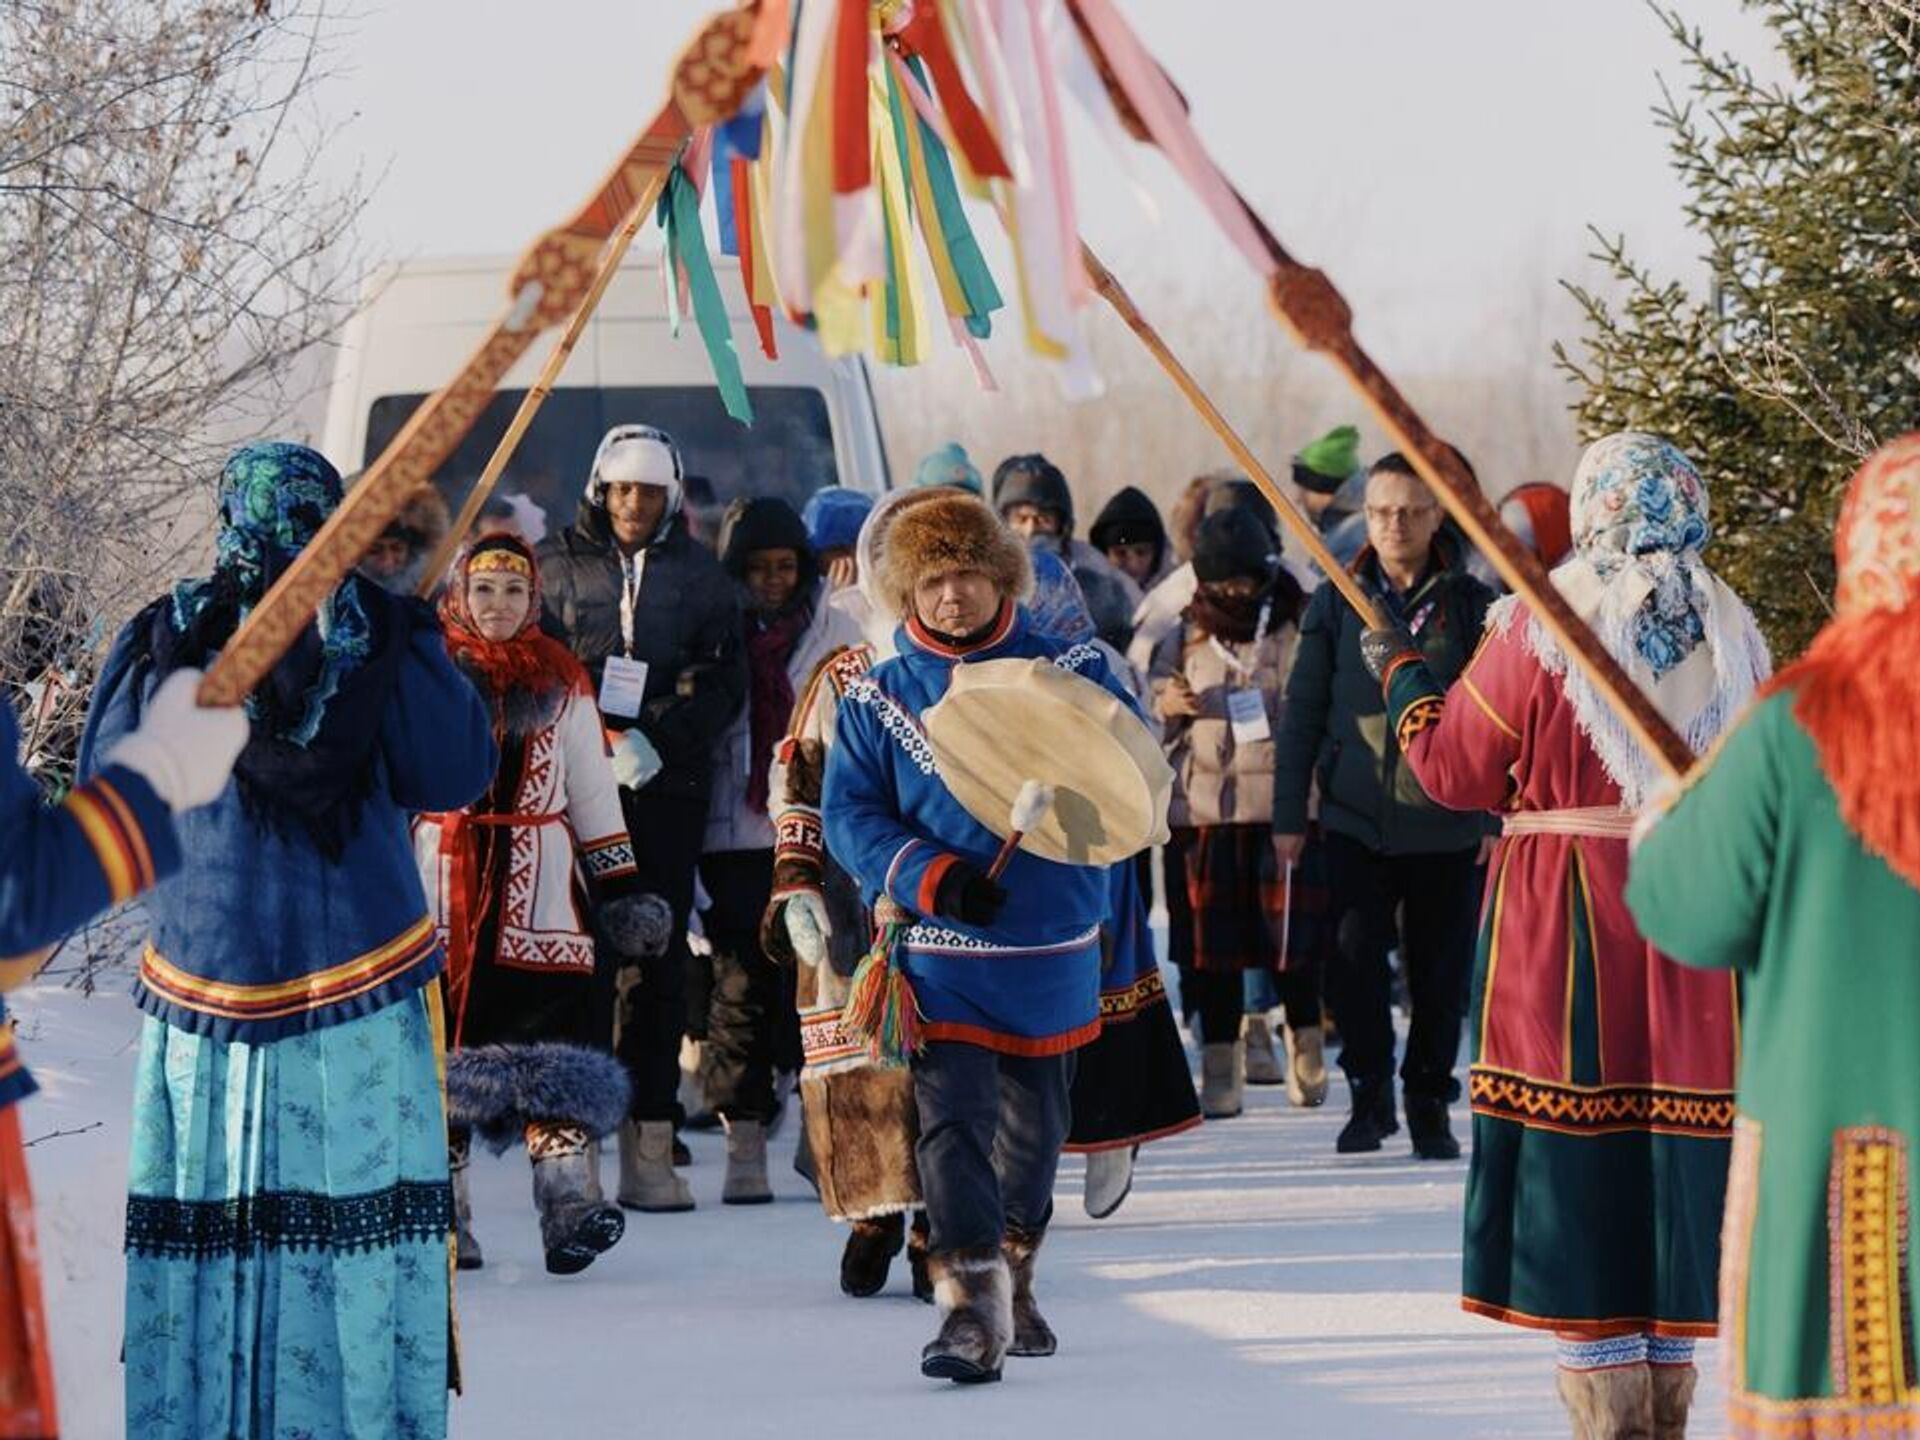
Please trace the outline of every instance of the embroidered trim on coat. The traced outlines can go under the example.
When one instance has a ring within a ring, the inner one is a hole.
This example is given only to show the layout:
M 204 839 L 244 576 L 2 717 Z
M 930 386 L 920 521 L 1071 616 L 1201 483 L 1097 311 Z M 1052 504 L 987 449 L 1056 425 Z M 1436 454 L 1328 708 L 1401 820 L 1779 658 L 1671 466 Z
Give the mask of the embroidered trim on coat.
M 438 954 L 439 941 L 433 919 L 424 916 L 399 937 L 361 956 L 289 981 L 266 984 L 247 984 L 203 979 L 174 966 L 149 945 L 142 958 L 139 983 L 161 999 L 203 1013 L 239 1020 L 268 1020 L 317 1009 L 375 990 Z
M 1725 1137 L 1730 1131 L 1736 1114 L 1731 1092 L 1682 1090 L 1648 1086 L 1583 1087 L 1550 1083 L 1519 1075 L 1474 1066 L 1470 1074 L 1469 1097 L 1474 1113 L 1538 1128 L 1586 1134 L 1633 1130 Z
M 1060 669 L 1071 672 L 1077 672 L 1092 662 L 1100 658 L 1100 651 L 1093 645 L 1083 642 L 1075 645 L 1055 658 L 1053 664 Z
M 911 716 L 875 682 L 869 679 L 862 679 L 847 688 L 846 698 L 873 710 L 885 730 L 892 736 L 922 773 L 933 776 L 937 772 L 934 754 L 927 740 Z
M 1149 1005 L 1165 1000 L 1164 984 L 1158 972 L 1150 972 L 1125 987 L 1110 991 L 1102 991 L 1100 998 L 1100 1016 L 1104 1023 L 1128 1022 Z
M 365 1252 L 409 1241 L 443 1241 L 452 1225 L 451 1189 L 447 1181 L 402 1181 L 378 1191 L 348 1196 L 273 1191 L 221 1200 L 193 1201 L 135 1194 L 128 1197 L 125 1247 L 128 1253 L 151 1257 L 196 1259 L 247 1255 L 259 1250 L 317 1250 L 339 1253 Z
M 596 841 L 584 842 L 579 846 L 582 861 L 590 877 L 597 882 L 636 870 L 636 860 L 631 840 L 622 834 Z
M 1863 1406 L 1902 1404 L 1916 1400 L 1912 1337 L 1906 1324 L 1912 1302 L 1908 1258 L 1908 1164 L 1905 1140 L 1898 1132 L 1878 1127 L 1848 1127 L 1835 1133 L 1829 1198 L 1831 1314 L 1830 1335 L 1832 1373 L 1837 1393 Z
M 154 885 L 156 874 L 150 851 L 134 811 L 106 779 L 98 778 L 72 790 L 61 807 L 73 818 L 96 857 L 105 878 L 111 900 L 117 905 Z

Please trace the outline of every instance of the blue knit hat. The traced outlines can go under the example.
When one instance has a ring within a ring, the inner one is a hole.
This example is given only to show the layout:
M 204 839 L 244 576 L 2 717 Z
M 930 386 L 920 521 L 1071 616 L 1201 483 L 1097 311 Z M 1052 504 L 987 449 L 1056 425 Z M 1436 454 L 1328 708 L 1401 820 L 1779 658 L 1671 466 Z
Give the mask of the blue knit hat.
M 811 546 L 816 555 L 823 551 L 854 547 L 862 524 L 873 507 L 873 497 L 863 492 L 839 485 L 831 485 L 816 491 L 808 500 L 802 513 Z
M 984 494 L 981 474 L 959 442 L 949 442 L 921 459 L 913 482 L 916 488 L 939 486 L 954 486 L 978 495 Z

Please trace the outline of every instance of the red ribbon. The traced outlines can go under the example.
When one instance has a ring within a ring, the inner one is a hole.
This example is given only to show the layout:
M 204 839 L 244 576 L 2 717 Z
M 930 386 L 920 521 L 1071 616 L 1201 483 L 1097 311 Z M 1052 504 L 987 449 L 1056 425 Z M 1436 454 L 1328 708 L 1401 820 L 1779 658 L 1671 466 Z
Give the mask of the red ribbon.
M 896 33 L 905 48 L 926 62 L 956 143 L 969 168 L 977 178 L 1013 178 L 988 121 L 966 88 L 959 66 L 934 3 L 915 4 L 909 21 Z

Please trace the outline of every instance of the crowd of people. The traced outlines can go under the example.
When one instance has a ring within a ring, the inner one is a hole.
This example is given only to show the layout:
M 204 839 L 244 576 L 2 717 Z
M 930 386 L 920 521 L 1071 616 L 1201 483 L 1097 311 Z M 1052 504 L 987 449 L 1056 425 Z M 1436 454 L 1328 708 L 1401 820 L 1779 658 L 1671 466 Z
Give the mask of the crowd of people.
M 1472 1039 L 1463 1304 L 1559 1340 L 1558 1386 L 1579 1437 L 1682 1436 L 1693 1396 L 1693 1341 L 1730 1326 L 1739 1433 L 1841 1435 L 1856 1414 L 1920 1424 L 1905 1257 L 1913 978 L 1882 942 L 1920 912 L 1911 678 L 1920 585 L 1920 441 L 1900 441 L 1863 469 L 1841 523 L 1838 613 L 1811 653 L 1777 679 L 1752 615 L 1700 558 L 1712 531 L 1699 470 L 1665 439 L 1624 432 L 1589 448 L 1570 487 L 1522 486 L 1502 510 L 1576 611 L 1696 753 L 1717 755 L 1676 795 L 1551 632 L 1494 582 L 1404 455 L 1362 462 L 1352 426 L 1303 444 L 1291 470 L 1301 507 L 1386 622 L 1370 625 L 1288 545 L 1267 496 L 1237 473 L 1198 476 L 1164 514 L 1142 487 L 1118 488 L 1081 536 L 1073 486 L 1045 454 L 1010 455 L 986 477 L 957 443 L 929 454 L 903 489 L 734 501 L 710 536 L 690 523 L 682 455 L 663 430 L 626 423 L 599 443 L 573 525 L 540 538 L 505 513 L 464 544 L 432 607 L 408 598 L 447 519 L 431 495 L 412 502 L 241 711 L 195 706 L 198 677 L 343 497 L 340 474 L 301 445 L 249 444 L 226 465 L 213 572 L 172 587 L 125 626 L 100 670 L 72 791 L 51 810 L 16 764 L 13 716 L 1 706 L 1 990 L 88 916 L 150 889 L 127 1218 L 126 1416 L 139 1436 L 443 1435 L 456 1372 L 452 1272 L 486 1264 L 467 1179 L 473 1144 L 525 1148 L 546 1269 L 573 1275 L 623 1239 L 629 1216 L 693 1209 L 680 1130 L 705 1113 L 726 1130 L 725 1204 L 771 1201 L 768 1142 L 796 1108 L 794 1164 L 847 1235 L 837 1279 L 849 1297 L 878 1294 L 903 1250 L 914 1295 L 938 1307 L 923 1374 L 973 1384 L 1058 1347 L 1037 1284 L 1063 1150 L 1088 1154 L 1083 1206 L 1102 1219 L 1125 1203 L 1142 1146 L 1242 1113 L 1248 1083 L 1323 1105 L 1335 1048 L 1351 1103 L 1336 1151 L 1377 1153 L 1405 1120 L 1413 1156 L 1452 1162 L 1462 1029 Z M 963 667 L 1004 659 L 1095 688 L 1173 774 L 1166 844 L 1107 864 L 1005 848 L 937 766 L 927 729 Z M 0 1027 L 0 1435 L 56 1433 L 15 1104 L 32 1084 Z M 1845 1085 L 1815 1082 L 1807 1022 L 1825 1015 L 1851 1035 Z M 1167 994 L 1148 917 L 1158 893 L 1178 999 Z M 1857 955 L 1863 973 L 1837 977 L 1814 957 Z

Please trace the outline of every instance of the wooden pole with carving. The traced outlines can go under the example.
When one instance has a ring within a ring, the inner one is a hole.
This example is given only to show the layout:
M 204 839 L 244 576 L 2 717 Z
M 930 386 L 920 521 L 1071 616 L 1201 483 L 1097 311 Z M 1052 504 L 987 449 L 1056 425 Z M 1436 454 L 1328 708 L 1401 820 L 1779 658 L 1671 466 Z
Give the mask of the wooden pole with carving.
M 609 238 L 656 181 L 666 173 L 694 128 L 731 117 L 763 74 L 770 47 L 757 6 L 751 4 L 716 15 L 705 24 L 674 66 L 670 97 L 579 213 L 532 244 L 511 277 L 511 303 L 458 374 L 418 408 L 296 560 L 263 597 L 211 666 L 197 696 L 203 706 L 233 705 L 245 698 L 311 622 L 318 607 L 359 561 L 412 493 L 425 484 L 466 435 L 508 371 L 531 347 L 541 332 L 574 316 L 593 282 Z
M 452 525 L 436 546 L 424 568 L 416 594 L 422 599 L 431 598 L 542 405 L 547 399 L 636 236 L 657 202 L 671 169 L 672 161 L 659 169 L 635 203 L 626 221 L 606 248 L 595 277 L 533 385 L 527 390 L 512 420 L 464 502 Z
M 1274 508 L 1277 516 L 1369 628 L 1382 628 L 1385 623 L 1373 601 L 1328 549 L 1315 523 L 1292 503 L 1234 428 L 1142 313 L 1119 281 L 1082 239 L 1081 258 L 1095 289 L 1136 335 Z

